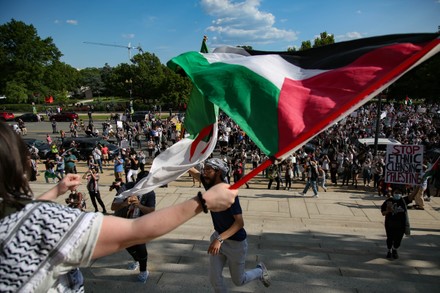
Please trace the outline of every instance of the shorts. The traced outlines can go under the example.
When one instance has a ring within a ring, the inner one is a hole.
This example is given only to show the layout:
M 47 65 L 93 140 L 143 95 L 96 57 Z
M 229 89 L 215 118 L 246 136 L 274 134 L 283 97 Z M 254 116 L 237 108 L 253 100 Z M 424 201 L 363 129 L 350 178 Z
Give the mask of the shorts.
M 123 179 L 124 177 L 124 172 L 114 172 L 114 175 L 116 179 L 120 178 Z

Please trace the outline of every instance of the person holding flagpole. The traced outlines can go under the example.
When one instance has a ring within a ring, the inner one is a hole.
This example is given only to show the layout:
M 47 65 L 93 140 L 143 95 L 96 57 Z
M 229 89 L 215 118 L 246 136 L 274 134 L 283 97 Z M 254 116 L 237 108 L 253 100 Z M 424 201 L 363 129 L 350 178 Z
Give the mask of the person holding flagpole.
M 235 201 L 229 209 L 219 212 L 211 211 L 211 216 L 215 230 L 210 238 L 211 242 L 208 249 L 210 263 L 209 274 L 210 282 L 213 287 L 215 292 L 228 292 L 227 288 L 224 282 L 223 273 L 224 266 L 228 263 L 232 281 L 236 286 L 241 286 L 255 280 L 260 280 L 265 287 L 269 287 L 271 283 L 267 269 L 262 261 L 253 269 L 245 271 L 245 263 L 248 245 L 247 240 L 247 234 L 244 228 L 244 221 L 238 196 Z M 226 162 L 218 158 L 211 158 L 205 161 L 203 169 L 201 173 L 194 168 L 189 169 L 190 175 L 194 177 L 202 183 L 206 190 L 209 190 L 217 185 L 225 182 L 228 169 Z

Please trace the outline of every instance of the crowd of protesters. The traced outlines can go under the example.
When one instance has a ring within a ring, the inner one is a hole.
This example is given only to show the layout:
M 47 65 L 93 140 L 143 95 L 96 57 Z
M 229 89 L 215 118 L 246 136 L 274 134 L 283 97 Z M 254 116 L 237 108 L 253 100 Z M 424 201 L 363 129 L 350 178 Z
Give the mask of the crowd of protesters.
M 346 186 L 350 185 L 356 188 L 362 186 L 375 190 L 379 196 L 386 196 L 390 189 L 390 185 L 384 182 L 385 163 L 385 152 L 380 151 L 375 154 L 375 150 L 358 142 L 360 138 L 375 137 L 376 121 L 379 121 L 379 137 L 395 139 L 403 144 L 418 145 L 423 145 L 425 150 L 424 163 L 424 170 L 428 169 L 437 157 L 430 152 L 440 147 L 440 136 L 438 132 L 440 125 L 439 113 L 440 109 L 439 104 L 419 105 L 397 104 L 387 104 L 379 111 L 380 119 L 377 119 L 377 104 L 372 103 L 362 107 L 352 114 L 318 135 L 309 144 L 292 154 L 284 163 L 270 167 L 269 179 L 273 177 L 282 184 L 287 177 L 306 181 L 306 187 L 301 194 L 302 195 L 306 192 L 309 184 L 314 188 L 314 193 L 317 198 L 318 185 L 323 191 L 328 190 L 325 185 L 328 177 L 333 185 Z M 440 185 L 440 179 L 431 178 L 428 183 L 438 191 Z M 402 188 L 408 193 L 419 188 L 415 186 Z M 430 188 L 425 188 L 428 201 L 430 197 Z M 285 187 L 289 189 L 289 180 L 285 180 Z M 267 187 L 271 188 L 271 179 Z M 279 169 L 274 174 L 273 169 Z M 281 184 L 276 184 L 278 189 Z
M 385 160 L 384 153 L 379 151 L 375 156 L 373 149 L 359 143 L 360 138 L 374 137 L 376 132 L 376 122 L 379 121 L 379 137 L 392 138 L 404 144 L 423 145 L 426 151 L 438 148 L 440 139 L 438 131 L 440 104 L 419 105 L 386 103 L 378 113 L 376 103 L 369 103 L 318 135 L 283 161 L 273 165 L 261 172 L 267 179 L 269 189 L 273 188 L 290 190 L 294 180 L 302 180 L 306 185 L 302 193 L 305 193 L 310 185 L 316 197 L 319 190 L 326 191 L 329 185 L 350 186 L 356 188 L 362 186 L 375 192 L 379 195 L 387 195 L 389 187 L 383 180 Z M 158 113 L 152 111 L 139 121 L 132 121 L 128 111 L 123 114 L 112 114 L 110 118 L 98 127 L 90 115 L 88 123 L 74 120 L 70 124 L 67 133 L 63 130 L 59 130 L 61 142 L 67 136 L 75 137 L 82 136 L 99 136 L 118 145 L 120 149 L 120 155 L 108 161 L 108 150 L 102 150 L 103 145 L 98 146 L 100 154 L 89 157 L 88 166 L 96 166 L 102 173 L 102 164 L 108 166 L 113 163 L 115 178 L 127 182 L 135 181 L 138 170 L 143 172 L 146 164 L 151 162 L 158 154 L 181 139 L 184 119 L 183 115 L 172 115 L 165 119 L 161 119 Z M 267 158 L 231 118 L 220 113 L 219 123 L 218 147 L 213 155 L 218 156 L 227 162 L 229 169 L 227 176 L 229 182 L 234 183 L 241 179 L 250 169 L 254 169 Z M 60 150 L 54 151 L 53 159 L 56 167 L 61 165 L 61 158 L 55 163 L 56 153 L 64 159 L 73 156 L 59 146 Z M 50 174 L 54 174 L 53 179 L 62 178 L 64 170 L 58 171 L 51 163 L 46 164 Z M 429 167 L 434 157 L 425 154 L 425 169 Z M 432 179 L 427 183 L 438 187 L 440 183 Z M 426 192 L 429 200 L 430 188 L 426 188 Z M 74 165 L 68 168 L 75 171 Z M 246 188 L 251 187 L 247 181 Z M 51 145 L 56 144 L 50 140 Z

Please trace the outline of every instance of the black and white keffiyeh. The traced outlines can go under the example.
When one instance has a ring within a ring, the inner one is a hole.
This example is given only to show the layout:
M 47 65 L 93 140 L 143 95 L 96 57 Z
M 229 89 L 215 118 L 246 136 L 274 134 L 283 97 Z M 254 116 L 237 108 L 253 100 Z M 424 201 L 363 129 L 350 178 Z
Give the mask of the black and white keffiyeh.
M 90 227 L 97 214 L 89 213 L 84 213 L 77 209 L 72 209 L 55 203 L 37 201 L 26 205 L 23 209 L 0 220 L 0 292 L 35 292 L 47 288 L 56 287 L 58 291 L 83 291 L 83 286 L 74 290 L 63 284 L 63 275 L 80 264 L 80 260 L 70 268 L 62 265 L 73 252 Z

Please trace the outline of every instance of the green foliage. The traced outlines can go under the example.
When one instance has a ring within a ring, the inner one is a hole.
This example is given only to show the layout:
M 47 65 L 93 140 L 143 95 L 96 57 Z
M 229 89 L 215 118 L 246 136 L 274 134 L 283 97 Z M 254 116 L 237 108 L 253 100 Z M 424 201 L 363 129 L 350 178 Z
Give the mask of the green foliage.
M 80 71 L 80 82 L 81 86 L 86 87 L 90 89 L 94 95 L 100 96 L 101 94 L 105 92 L 106 88 L 104 83 L 102 79 L 102 75 L 103 69 L 95 68 L 85 68 Z
M 253 50 L 253 47 L 248 45 L 239 45 L 241 46 L 236 46 L 238 47 L 245 48 L 243 49 L 249 50 Z
M 324 46 L 326 45 L 335 43 L 334 37 L 335 36 L 331 34 L 327 34 L 327 32 L 323 31 L 325 32 L 320 33 L 320 36 L 316 38 L 315 38 L 313 46 L 313 48 Z
M 47 66 L 44 75 L 44 86 L 49 89 L 49 95 L 55 92 L 60 92 L 73 91 L 80 86 L 79 80 L 80 74 L 76 69 L 69 65 L 58 61 L 54 61 L 51 65 Z
M 418 99 L 422 98 L 434 102 L 438 102 L 440 99 L 440 85 L 438 78 L 440 75 L 440 54 L 436 54 L 436 55 L 414 69 L 405 74 L 403 77 L 389 87 L 388 92 L 388 97 L 396 98 L 403 101 L 407 96 L 413 99 Z
M 166 82 L 162 92 L 167 94 L 162 96 L 163 104 L 175 109 L 179 108 L 179 105 L 187 104 L 190 96 L 192 87 L 192 83 L 189 78 L 178 74 L 166 67 Z
M 307 40 L 308 41 L 303 41 L 299 50 L 301 51 L 305 50 L 310 49 L 312 48 L 311 41 Z
M 68 92 L 66 91 L 60 91 L 55 93 L 55 97 L 54 101 L 56 104 L 65 105 L 68 103 L 69 103 Z
M 5 93 L 6 97 L 7 95 L 8 103 L 26 103 L 27 101 L 27 91 L 26 86 L 25 84 L 13 81 L 10 81 L 6 83 Z
M 320 33 L 320 35 L 314 39 L 313 46 L 311 41 L 310 40 L 302 41 L 299 51 L 307 50 L 313 48 L 320 47 L 326 45 L 335 43 L 334 36 L 334 35 L 328 33 L 324 31 L 325 32 Z M 287 52 L 293 52 L 298 50 L 294 47 L 288 47 Z
M 24 84 L 28 95 L 33 93 L 42 91 L 41 87 L 45 82 L 44 78 L 47 68 L 59 59 L 62 55 L 53 42 L 52 38 L 41 39 L 38 35 L 35 27 L 31 25 L 27 25 L 23 22 L 12 19 L 10 22 L 0 26 L 0 68 L 3 68 L 0 72 L 0 92 L 5 91 L 6 83 L 13 81 L 19 84 Z

